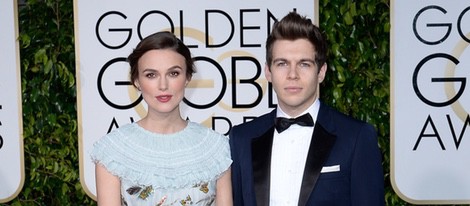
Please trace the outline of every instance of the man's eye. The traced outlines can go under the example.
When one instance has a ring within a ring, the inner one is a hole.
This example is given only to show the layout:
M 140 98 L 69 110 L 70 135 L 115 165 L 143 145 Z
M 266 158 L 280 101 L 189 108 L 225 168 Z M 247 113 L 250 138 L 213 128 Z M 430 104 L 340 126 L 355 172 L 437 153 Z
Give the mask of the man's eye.
M 311 63 L 303 62 L 305 63 L 300 63 L 300 66 L 303 67 L 310 67 L 313 65 Z
M 287 63 L 285 62 L 279 62 L 276 64 L 278 67 L 282 67 L 287 65 Z

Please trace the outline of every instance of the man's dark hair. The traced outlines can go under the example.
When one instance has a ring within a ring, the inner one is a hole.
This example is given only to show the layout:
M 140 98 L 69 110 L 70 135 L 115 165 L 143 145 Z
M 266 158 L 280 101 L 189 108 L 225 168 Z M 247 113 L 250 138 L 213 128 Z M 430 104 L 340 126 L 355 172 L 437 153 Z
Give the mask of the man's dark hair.
M 318 27 L 312 23 L 311 19 L 304 16 L 302 16 L 295 12 L 290 12 L 290 13 L 274 24 L 271 34 L 268 37 L 266 43 L 266 63 L 271 66 L 272 60 L 272 50 L 274 42 L 278 40 L 290 40 L 305 39 L 312 43 L 316 52 L 315 61 L 319 69 L 326 62 L 327 56 L 327 45 L 326 40 Z

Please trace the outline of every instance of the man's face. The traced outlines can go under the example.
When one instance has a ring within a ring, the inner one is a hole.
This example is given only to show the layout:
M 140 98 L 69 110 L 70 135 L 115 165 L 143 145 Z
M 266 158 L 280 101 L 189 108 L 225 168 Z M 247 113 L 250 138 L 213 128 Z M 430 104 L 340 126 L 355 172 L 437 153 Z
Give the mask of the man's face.
M 319 72 L 319 68 L 315 61 L 316 52 L 314 47 L 307 39 L 298 39 L 296 40 L 278 40 L 274 42 L 272 49 L 272 62 L 268 62 L 265 67 L 265 71 L 266 79 L 273 84 L 273 87 L 277 95 L 278 103 L 282 110 L 291 116 L 296 116 L 308 108 L 319 96 L 319 85 L 324 79 L 326 71 L 326 64 L 322 65 Z

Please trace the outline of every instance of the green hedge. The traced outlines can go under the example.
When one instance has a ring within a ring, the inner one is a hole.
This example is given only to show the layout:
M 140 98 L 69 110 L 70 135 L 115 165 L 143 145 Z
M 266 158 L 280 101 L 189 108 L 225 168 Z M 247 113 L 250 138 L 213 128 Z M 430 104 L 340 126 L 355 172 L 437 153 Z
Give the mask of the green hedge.
M 81 186 L 79 179 L 79 169 L 77 125 L 76 98 L 73 13 L 73 0 L 28 0 L 19 9 L 19 17 L 20 45 L 23 111 L 25 178 L 24 186 L 19 196 L 8 204 L 17 205 L 96 205 L 94 201 L 86 195 Z
M 320 13 L 320 27 L 325 30 L 329 45 L 329 66 L 326 79 L 322 88 L 321 98 L 332 106 L 345 113 L 373 124 L 378 130 L 379 145 L 383 155 L 383 162 L 386 199 L 387 205 L 408 205 L 396 196 L 392 188 L 390 180 L 390 140 L 389 111 L 390 83 L 389 79 L 390 71 L 390 52 L 389 48 L 390 22 L 390 4 L 388 0 L 368 0 L 364 1 L 340 0 L 320 1 L 319 5 Z
M 73 0 L 28 0 L 19 10 L 20 44 L 22 78 L 25 166 L 25 182 L 22 192 L 13 200 L 6 205 L 96 205 L 94 201 L 85 194 L 79 180 L 77 123 L 73 20 Z M 385 174 L 386 196 L 387 205 L 409 205 L 397 197 L 390 184 L 389 167 L 389 91 L 389 37 L 390 25 L 389 21 L 390 5 L 389 0 L 367 0 L 361 1 L 345 0 L 319 0 L 320 26 L 325 31 L 330 45 L 329 68 L 326 81 L 322 88 L 321 99 L 339 110 L 375 125 L 379 132 L 379 142 L 384 158 L 383 165 Z

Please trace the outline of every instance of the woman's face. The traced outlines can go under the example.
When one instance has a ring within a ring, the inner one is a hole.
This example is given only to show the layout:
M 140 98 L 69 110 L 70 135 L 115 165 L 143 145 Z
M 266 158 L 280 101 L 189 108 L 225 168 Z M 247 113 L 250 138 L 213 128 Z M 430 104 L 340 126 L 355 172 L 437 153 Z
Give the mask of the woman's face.
M 179 115 L 179 105 L 184 97 L 184 93 L 185 87 L 189 81 L 186 74 L 187 70 L 184 57 L 175 51 L 168 49 L 148 50 L 138 61 L 138 77 L 135 81 L 135 85 L 139 88 L 145 101 L 148 105 L 149 113 L 164 114 L 170 114 L 176 111 Z

